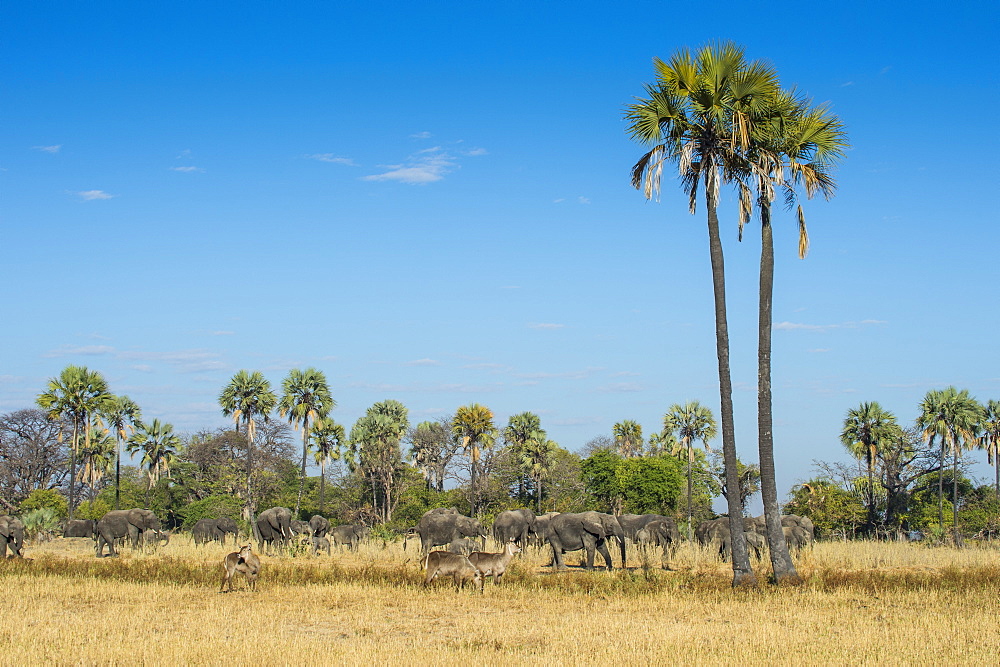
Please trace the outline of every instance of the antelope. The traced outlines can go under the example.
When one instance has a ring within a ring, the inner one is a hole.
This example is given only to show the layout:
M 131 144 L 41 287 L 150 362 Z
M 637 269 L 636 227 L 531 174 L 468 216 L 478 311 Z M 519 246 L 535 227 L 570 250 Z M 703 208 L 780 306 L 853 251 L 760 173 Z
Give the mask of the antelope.
M 499 584 L 501 579 L 514 555 L 522 551 L 514 542 L 508 542 L 505 547 L 503 552 L 497 553 L 475 552 L 469 555 L 468 559 L 477 570 L 481 577 L 491 576 L 495 584 Z
M 483 580 L 478 569 L 474 566 L 466 556 L 445 551 L 433 551 L 428 553 L 425 562 L 426 573 L 425 586 L 439 576 L 451 576 L 458 590 L 464 587 L 465 583 L 471 580 L 480 593 L 483 589 Z
M 227 555 L 223 562 L 225 573 L 219 593 L 222 593 L 228 582 L 228 589 L 230 593 L 233 589 L 232 579 L 236 573 L 243 574 L 247 579 L 250 590 L 255 591 L 256 583 L 260 569 L 260 561 L 257 555 L 252 552 L 251 544 L 247 544 L 237 552 L 233 552 Z

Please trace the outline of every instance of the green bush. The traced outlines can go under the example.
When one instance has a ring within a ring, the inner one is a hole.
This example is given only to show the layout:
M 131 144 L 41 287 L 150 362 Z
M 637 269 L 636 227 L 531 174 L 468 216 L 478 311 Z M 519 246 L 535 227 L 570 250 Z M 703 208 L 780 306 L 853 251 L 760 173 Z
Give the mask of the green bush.
M 213 495 L 191 503 L 178 509 L 178 516 L 182 518 L 182 525 L 183 529 L 189 529 L 201 519 L 212 519 L 226 517 L 239 521 L 241 517 L 242 503 L 240 499 L 230 495 Z
M 37 489 L 32 491 L 26 499 L 20 503 L 19 509 L 21 513 L 24 513 L 39 509 L 48 508 L 54 510 L 58 519 L 65 519 L 68 515 L 68 504 L 66 498 L 60 493 L 53 489 Z
M 82 503 L 77 507 L 74 516 L 78 519 L 88 519 L 99 520 L 108 512 L 112 509 L 105 500 L 99 498 L 92 502 L 90 501 Z

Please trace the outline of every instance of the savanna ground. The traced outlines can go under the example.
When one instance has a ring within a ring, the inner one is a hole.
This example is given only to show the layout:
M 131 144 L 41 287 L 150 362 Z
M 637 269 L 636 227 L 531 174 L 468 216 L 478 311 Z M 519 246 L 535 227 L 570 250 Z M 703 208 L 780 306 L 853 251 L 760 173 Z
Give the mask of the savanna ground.
M 684 546 L 667 572 L 660 569 L 659 555 L 646 557 L 630 548 L 628 570 L 550 573 L 547 551 L 530 551 L 513 565 L 501 587 L 487 582 L 484 595 L 440 581 L 425 590 L 416 555 L 397 544 L 364 546 L 356 555 L 262 557 L 262 577 L 254 593 L 240 577 L 232 594 L 219 594 L 222 556 L 233 549 L 214 545 L 196 549 L 185 536 L 177 536 L 155 555 L 124 551 L 120 559 L 96 559 L 89 539 L 62 539 L 24 550 L 30 560 L 0 562 L 4 601 L 0 608 L 0 664 L 210 663 L 245 664 L 424 663 L 507 663 L 542 660 L 564 663 L 914 664 L 933 663 L 1000 663 L 1000 548 L 990 545 L 956 549 L 892 543 L 820 543 L 797 559 L 802 586 L 732 590 L 730 568 Z

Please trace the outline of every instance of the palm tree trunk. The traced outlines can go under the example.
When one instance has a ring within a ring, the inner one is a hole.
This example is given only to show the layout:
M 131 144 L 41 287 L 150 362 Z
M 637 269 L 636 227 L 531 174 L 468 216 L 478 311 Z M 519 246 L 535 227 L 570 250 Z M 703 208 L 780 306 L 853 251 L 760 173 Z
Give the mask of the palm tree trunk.
M 1000 450 L 996 450 L 994 454 L 995 468 L 995 487 L 996 495 L 1000 498 Z M 994 447 L 997 448 L 997 443 L 994 443 Z
M 942 531 L 942 536 L 944 531 L 943 522 L 943 470 L 945 466 L 945 450 L 946 438 L 942 438 L 940 455 L 939 478 L 939 526 Z
M 323 515 L 325 510 L 325 458 L 321 458 L 320 464 L 321 466 L 320 495 L 320 515 Z
M 693 451 L 690 443 L 688 443 L 687 490 L 687 514 L 688 520 L 687 537 L 690 543 L 693 539 L 693 531 L 692 527 L 693 519 L 693 505 L 692 501 L 693 489 L 693 476 L 692 471 L 693 455 Z
M 770 222 L 770 207 L 768 203 L 761 206 L 762 224 L 762 241 L 759 282 L 758 361 L 758 442 L 761 492 L 764 510 L 765 526 L 774 581 L 801 581 L 791 559 L 781 524 L 780 508 L 778 502 L 773 447 L 772 397 L 771 388 L 772 315 L 774 270 L 773 231 Z
M 541 476 L 539 475 L 536 480 L 536 510 L 540 515 L 541 511 L 541 501 L 542 493 L 541 480 Z
M 115 482 L 115 510 L 120 510 L 120 476 L 121 468 L 120 461 L 121 439 L 116 435 L 116 459 Z
M 958 490 L 957 479 L 958 471 L 959 451 L 956 440 L 953 436 L 953 518 L 953 533 L 954 545 L 959 548 L 964 546 L 963 540 L 959 529 L 958 508 Z
M 477 507 L 477 474 L 478 450 L 474 442 L 472 446 L 471 467 L 471 478 L 470 482 L 471 488 L 471 514 L 474 519 L 476 517 Z
M 307 444 L 308 442 L 308 418 L 303 420 L 302 428 L 303 430 L 303 445 L 300 469 L 300 481 L 294 514 L 294 518 L 298 518 L 301 506 L 301 502 L 304 489 L 306 470 Z
M 78 445 L 78 422 L 74 416 L 72 442 L 70 457 L 70 474 L 69 507 L 69 520 L 73 520 L 75 512 L 75 489 L 76 467 L 76 452 Z
M 251 417 L 246 420 L 247 462 L 247 473 L 246 496 L 244 518 L 248 521 L 252 520 L 254 513 L 253 490 L 252 478 L 253 476 L 253 459 L 254 439 L 250 437 L 251 431 L 256 429 L 251 429 L 250 424 Z M 238 432 L 238 422 L 237 424 L 237 434 Z
M 739 487 L 732 395 L 732 383 L 729 356 L 729 343 L 725 288 L 725 274 L 723 250 L 720 235 L 715 196 L 713 191 L 707 197 L 708 227 L 713 280 L 718 366 L 719 371 L 723 452 L 727 488 L 732 490 L 726 495 L 730 520 L 732 563 L 734 573 L 733 586 L 756 584 L 756 579 L 751 567 L 744 531 L 742 512 L 738 491 Z M 718 177 L 713 172 L 714 167 L 708 166 L 707 178 L 711 181 Z M 709 182 L 707 189 L 711 190 L 715 183 Z

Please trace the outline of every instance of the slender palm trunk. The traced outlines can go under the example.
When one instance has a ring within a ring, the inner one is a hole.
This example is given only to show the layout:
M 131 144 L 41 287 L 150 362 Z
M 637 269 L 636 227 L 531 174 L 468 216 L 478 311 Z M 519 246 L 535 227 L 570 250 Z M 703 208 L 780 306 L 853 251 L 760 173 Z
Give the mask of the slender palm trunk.
M 253 470 L 254 438 L 251 438 L 251 433 L 255 433 L 255 429 L 251 428 L 250 418 L 248 418 L 245 425 L 246 429 L 247 453 L 247 469 L 246 496 L 244 517 L 248 522 L 252 519 L 254 514 L 253 487 Z
M 539 475 L 536 480 L 536 510 L 540 515 L 541 511 L 541 499 L 542 495 L 541 476 Z
M 302 428 L 303 430 L 303 445 L 300 470 L 300 483 L 295 508 L 294 517 L 298 519 L 306 476 L 306 466 L 308 435 L 308 418 L 303 420 Z
M 957 481 L 959 457 L 959 452 L 957 439 L 953 437 L 953 531 L 953 537 L 955 546 L 961 548 L 964 544 L 959 528 L 958 507 L 958 488 Z
M 751 567 L 744 529 L 739 489 L 732 395 L 732 385 L 729 356 L 729 342 L 726 303 L 724 258 L 714 194 L 707 195 L 708 225 L 715 309 L 717 352 L 720 384 L 721 418 L 726 485 L 729 490 L 727 498 L 730 522 L 732 562 L 734 574 L 733 586 L 756 584 L 756 579 Z M 718 177 L 709 165 L 708 177 L 710 181 Z M 707 189 L 711 190 L 715 184 L 710 182 Z
M 78 422 L 74 417 L 73 428 L 72 443 L 70 455 L 70 473 L 69 506 L 69 520 L 73 520 L 75 512 L 76 500 L 75 492 L 76 464 L 76 453 L 78 445 L 78 439 L 79 435 Z
M 942 531 L 942 535 L 944 530 L 943 523 L 943 472 L 945 465 L 945 452 L 946 438 L 943 437 L 942 440 L 940 454 L 939 477 L 939 526 Z
M 121 460 L 121 441 L 120 437 L 116 437 L 116 459 L 115 482 L 115 510 L 120 510 L 120 486 Z
M 693 517 L 693 505 L 692 501 L 693 489 L 693 475 L 692 471 L 693 461 L 693 450 L 689 442 L 687 447 L 688 453 L 687 480 L 687 516 L 688 520 L 687 537 L 689 542 L 693 543 L 693 535 L 692 531 Z
M 477 475 L 478 453 L 478 449 L 475 444 L 472 445 L 471 468 L 471 479 L 470 483 L 471 487 L 471 514 L 474 519 L 476 517 L 477 507 Z
M 1000 497 L 1000 449 L 996 449 L 998 444 L 995 441 L 994 444 L 995 452 L 994 450 L 995 473 L 995 491 L 997 496 Z
M 320 491 L 320 515 L 323 515 L 325 510 L 325 457 L 321 459 L 320 464 L 321 468 Z
M 868 508 L 867 529 L 870 536 L 874 537 L 876 533 L 875 527 L 876 523 L 876 510 L 875 505 L 876 501 L 875 496 L 873 476 L 873 457 L 871 453 L 871 445 L 868 445 L 867 464 L 868 488 Z
M 762 241 L 759 282 L 758 363 L 758 442 L 761 492 L 764 510 L 765 528 L 773 574 L 774 582 L 800 580 L 789 553 L 782 527 L 776 485 L 776 474 L 774 461 L 771 380 L 772 322 L 774 267 L 773 232 L 770 222 L 770 206 L 766 204 L 761 207 L 762 221 Z

